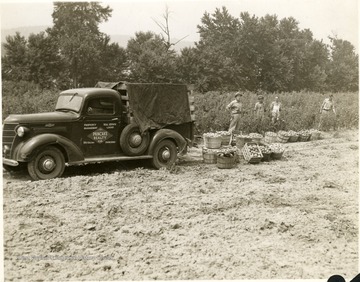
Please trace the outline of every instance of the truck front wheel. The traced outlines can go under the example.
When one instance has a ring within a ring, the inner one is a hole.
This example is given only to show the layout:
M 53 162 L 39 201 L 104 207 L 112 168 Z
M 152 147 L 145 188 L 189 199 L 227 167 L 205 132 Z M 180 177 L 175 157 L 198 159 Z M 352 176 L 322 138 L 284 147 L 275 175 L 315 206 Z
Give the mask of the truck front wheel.
M 175 163 L 177 156 L 177 148 L 175 144 L 170 140 L 165 140 L 161 141 L 155 146 L 153 155 L 152 164 L 155 168 L 159 169 L 163 167 L 168 167 Z
M 65 167 L 65 161 L 64 156 L 60 150 L 53 146 L 49 146 L 43 150 L 38 153 L 28 164 L 28 170 L 29 174 L 33 180 L 41 180 L 54 178 L 59 177 L 63 174 Z

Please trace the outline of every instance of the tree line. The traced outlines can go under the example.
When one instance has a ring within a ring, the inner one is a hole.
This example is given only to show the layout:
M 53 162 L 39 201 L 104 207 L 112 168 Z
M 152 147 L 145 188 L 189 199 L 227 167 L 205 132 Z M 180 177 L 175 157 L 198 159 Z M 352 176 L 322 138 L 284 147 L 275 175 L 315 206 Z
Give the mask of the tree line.
M 111 18 L 112 9 L 95 2 L 54 2 L 53 19 L 53 26 L 38 34 L 31 34 L 27 39 L 18 33 L 7 37 L 2 58 L 2 79 L 8 81 L 27 81 L 35 83 L 45 89 L 52 88 L 62 89 L 94 86 L 97 81 L 111 81 L 184 83 L 193 84 L 199 92 L 240 90 L 275 92 L 288 92 L 305 90 L 319 92 L 358 91 L 358 56 L 353 45 L 349 42 L 332 36 L 328 45 L 314 38 L 310 29 L 299 29 L 299 23 L 292 17 L 280 19 L 275 15 L 267 15 L 260 18 L 245 12 L 238 17 L 232 16 L 225 7 L 218 8 L 212 13 L 205 12 L 197 28 L 201 39 L 194 46 L 182 49 L 180 53 L 174 51 L 170 40 L 170 31 L 166 28 L 168 41 L 163 35 L 148 31 L 139 31 L 129 40 L 126 48 L 121 47 L 116 43 L 110 43 L 110 37 L 99 30 L 99 24 Z

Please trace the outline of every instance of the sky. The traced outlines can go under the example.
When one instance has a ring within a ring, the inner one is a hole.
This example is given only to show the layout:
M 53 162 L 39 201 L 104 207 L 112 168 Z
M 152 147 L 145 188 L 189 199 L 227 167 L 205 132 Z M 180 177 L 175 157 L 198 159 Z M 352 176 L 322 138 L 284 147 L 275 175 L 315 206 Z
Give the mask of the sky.
M 315 38 L 329 43 L 328 36 L 337 37 L 351 42 L 358 51 L 359 41 L 359 9 L 358 0 L 230 0 L 226 1 L 208 0 L 153 0 L 149 1 L 131 0 L 119 0 L 115 1 L 100 1 L 104 5 L 109 5 L 113 10 L 111 18 L 107 22 L 100 25 L 100 30 L 107 34 L 133 35 L 138 31 L 153 31 L 158 34 L 162 32 L 155 22 L 163 23 L 163 16 L 167 6 L 170 12 L 169 24 L 171 37 L 179 39 L 185 37 L 187 41 L 199 41 L 197 25 L 201 24 L 201 19 L 205 12 L 213 13 L 216 8 L 226 7 L 232 16 L 239 17 L 241 12 L 247 12 L 258 17 L 266 16 L 266 14 L 277 15 L 279 20 L 286 17 L 294 17 L 299 23 L 300 30 L 307 28 L 312 31 Z M 10 29 L 19 27 L 32 26 L 52 25 L 52 15 L 53 5 L 51 1 L 16 1 L 0 0 L 1 29 Z

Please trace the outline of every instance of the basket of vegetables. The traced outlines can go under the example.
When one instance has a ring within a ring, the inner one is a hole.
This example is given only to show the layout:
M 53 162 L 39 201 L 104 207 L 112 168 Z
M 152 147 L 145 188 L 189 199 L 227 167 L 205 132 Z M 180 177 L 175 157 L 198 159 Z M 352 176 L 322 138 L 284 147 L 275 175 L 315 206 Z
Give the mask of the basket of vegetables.
M 231 132 L 227 131 L 217 131 L 219 132 L 215 132 L 220 135 L 222 139 L 221 145 L 229 145 L 231 138 Z
M 218 149 L 213 149 L 203 148 L 202 150 L 203 162 L 207 164 L 216 164 L 217 160 L 217 157 Z
M 204 143 L 204 147 L 210 149 L 217 149 L 221 147 L 222 139 L 221 135 L 220 135 L 217 133 L 206 133 L 203 135 Z
M 246 143 L 243 148 L 242 150 L 243 154 L 245 160 L 249 163 L 255 164 L 261 162 L 261 160 L 263 157 L 259 145 L 256 143 Z
M 271 159 L 277 160 L 281 159 L 285 150 L 282 144 L 278 143 L 274 143 L 270 145 L 269 146 L 269 147 L 271 151 Z
M 240 149 L 242 149 L 246 143 L 251 142 L 252 140 L 252 138 L 248 135 L 244 135 L 240 134 L 242 135 L 237 135 L 236 138 L 236 146 Z
M 236 162 L 236 151 L 232 149 L 222 149 L 224 150 L 220 150 L 217 154 L 217 160 L 216 164 L 218 168 L 223 169 L 228 169 L 233 168 Z
M 314 129 L 310 129 L 310 135 L 311 133 L 310 140 L 316 140 L 320 139 L 321 132 L 318 130 Z
M 259 144 L 262 141 L 263 137 L 261 134 L 257 133 L 250 133 L 249 136 L 250 137 L 252 142 Z
M 260 150 L 263 156 L 264 157 L 260 160 L 264 162 L 265 160 L 266 162 L 270 161 L 271 153 L 272 153 L 270 147 L 267 145 L 262 144 L 260 145 L 259 146 Z
M 309 141 L 309 140 L 311 136 L 311 135 L 309 130 L 302 130 L 297 133 L 299 133 L 299 137 L 298 141 L 303 142 Z
M 291 130 L 289 131 L 288 132 L 289 138 L 288 142 L 294 142 L 298 141 L 299 135 L 296 131 Z
M 274 132 L 268 131 L 270 132 L 266 132 L 265 134 L 264 141 L 267 143 L 275 143 L 277 139 L 277 134 Z
M 290 136 L 287 131 L 279 131 L 277 135 L 277 142 L 283 143 L 287 143 L 288 141 Z

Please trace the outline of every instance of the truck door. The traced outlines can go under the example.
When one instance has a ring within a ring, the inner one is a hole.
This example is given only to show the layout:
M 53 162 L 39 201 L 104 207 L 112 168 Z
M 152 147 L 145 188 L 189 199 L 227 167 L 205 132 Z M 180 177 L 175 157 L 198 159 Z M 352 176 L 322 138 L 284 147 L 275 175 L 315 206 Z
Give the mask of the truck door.
M 119 142 L 119 130 L 121 119 L 119 106 L 115 98 L 110 96 L 109 97 L 103 96 L 105 97 L 92 97 L 85 103 L 84 116 L 81 130 L 82 132 L 80 141 L 85 157 L 93 157 L 119 154 L 120 149 Z

